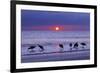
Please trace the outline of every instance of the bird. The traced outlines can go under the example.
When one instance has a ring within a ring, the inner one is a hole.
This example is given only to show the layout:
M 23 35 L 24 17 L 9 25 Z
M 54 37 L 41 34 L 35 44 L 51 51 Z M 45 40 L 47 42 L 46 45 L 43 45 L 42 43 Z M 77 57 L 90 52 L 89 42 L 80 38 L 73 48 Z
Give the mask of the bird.
M 60 50 L 61 51 L 65 50 L 64 49 L 64 48 L 63 44 L 59 44 Z
M 69 43 L 70 49 L 71 51 L 72 49 L 73 44 L 71 43 Z
M 74 48 L 77 49 L 78 49 L 78 43 L 77 41 L 74 45 Z
M 65 48 L 63 46 L 63 44 L 59 44 L 60 49 L 61 48 Z
M 41 52 L 44 51 L 44 47 L 41 45 L 37 44 L 38 46 L 41 50 L 40 49 Z
M 72 43 L 70 43 L 69 46 L 72 47 Z
M 30 52 L 34 50 L 33 49 L 37 46 L 33 45 L 35 46 L 30 46 L 28 49 Z
M 83 49 L 86 45 L 86 43 L 79 43 L 83 46 L 82 47 Z

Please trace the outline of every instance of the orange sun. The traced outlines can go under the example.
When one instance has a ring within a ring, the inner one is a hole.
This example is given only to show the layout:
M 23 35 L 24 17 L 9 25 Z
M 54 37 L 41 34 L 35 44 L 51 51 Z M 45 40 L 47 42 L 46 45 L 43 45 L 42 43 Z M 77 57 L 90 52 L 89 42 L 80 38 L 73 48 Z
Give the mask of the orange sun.
M 61 29 L 59 27 L 55 27 L 56 32 L 57 31 Z

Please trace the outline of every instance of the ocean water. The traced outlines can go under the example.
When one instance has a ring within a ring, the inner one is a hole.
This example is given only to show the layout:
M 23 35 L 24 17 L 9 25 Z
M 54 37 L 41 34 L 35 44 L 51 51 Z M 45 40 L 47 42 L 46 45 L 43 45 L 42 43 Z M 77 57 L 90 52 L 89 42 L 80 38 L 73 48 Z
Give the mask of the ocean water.
M 22 31 L 21 36 L 21 61 L 22 63 L 35 62 L 40 62 L 55 61 L 76 60 L 85 60 L 90 59 L 90 32 L 88 31 L 72 31 L 74 32 L 70 31 Z M 42 46 L 44 50 L 42 52 L 41 49 L 38 45 L 38 44 Z M 27 49 L 32 46 L 37 46 L 33 49 Z M 74 47 L 75 43 L 79 43 L 78 44 L 77 48 Z M 63 48 L 59 47 L 59 44 L 63 45 Z M 86 44 L 85 46 L 80 43 L 84 43 Z M 72 46 L 69 45 L 71 42 Z

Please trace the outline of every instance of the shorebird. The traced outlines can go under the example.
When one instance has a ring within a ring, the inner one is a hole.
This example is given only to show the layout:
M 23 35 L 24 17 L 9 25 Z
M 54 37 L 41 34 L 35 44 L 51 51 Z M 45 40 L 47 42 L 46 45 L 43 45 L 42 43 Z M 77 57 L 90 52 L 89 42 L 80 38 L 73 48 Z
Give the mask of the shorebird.
M 73 44 L 71 43 L 68 45 L 70 46 L 70 50 L 72 50 L 72 48 Z
M 31 46 L 28 48 L 28 49 L 31 53 L 36 46 Z
M 63 51 L 64 49 L 64 48 L 63 44 L 59 44 L 59 47 L 62 49 L 59 51 Z
M 38 46 L 41 50 L 40 49 L 41 52 L 44 51 L 44 47 L 41 45 L 37 44 Z
M 77 41 L 74 45 L 74 48 L 77 49 L 78 49 L 78 45 Z
M 79 43 L 83 46 L 82 47 L 83 49 L 86 45 L 86 43 Z

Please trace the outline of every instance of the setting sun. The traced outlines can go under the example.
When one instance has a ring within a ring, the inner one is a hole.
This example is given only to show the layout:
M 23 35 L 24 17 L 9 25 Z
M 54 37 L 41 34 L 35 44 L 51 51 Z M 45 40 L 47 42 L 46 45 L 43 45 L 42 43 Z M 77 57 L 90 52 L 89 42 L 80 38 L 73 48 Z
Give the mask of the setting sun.
M 55 30 L 59 30 L 59 27 L 56 27 Z

